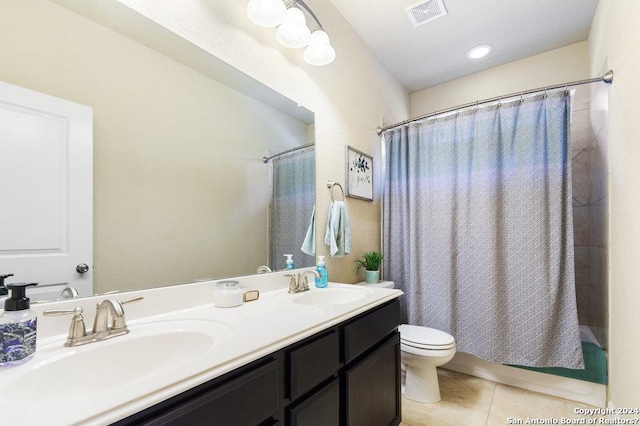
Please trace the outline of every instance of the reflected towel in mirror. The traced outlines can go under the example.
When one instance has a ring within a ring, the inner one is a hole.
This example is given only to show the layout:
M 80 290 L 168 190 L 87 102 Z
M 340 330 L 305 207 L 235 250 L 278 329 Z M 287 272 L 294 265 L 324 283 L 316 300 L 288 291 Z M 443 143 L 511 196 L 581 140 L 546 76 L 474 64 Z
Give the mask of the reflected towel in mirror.
M 301 247 L 301 251 L 309 255 L 315 256 L 316 253 L 315 248 L 315 205 L 314 207 L 311 216 L 310 224 L 306 234 L 305 238 Z

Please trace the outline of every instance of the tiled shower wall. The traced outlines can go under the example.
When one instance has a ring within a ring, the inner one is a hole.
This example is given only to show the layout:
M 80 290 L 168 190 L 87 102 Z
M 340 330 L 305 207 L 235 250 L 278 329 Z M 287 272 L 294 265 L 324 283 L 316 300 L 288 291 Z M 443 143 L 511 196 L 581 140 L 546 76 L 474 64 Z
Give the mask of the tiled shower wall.
M 574 99 L 571 124 L 571 152 L 573 172 L 573 204 L 576 286 L 579 322 L 590 327 L 602 346 L 606 348 L 608 343 L 607 328 L 607 274 L 608 217 L 607 164 L 607 88 L 605 84 L 599 83 L 588 87 L 580 87 Z

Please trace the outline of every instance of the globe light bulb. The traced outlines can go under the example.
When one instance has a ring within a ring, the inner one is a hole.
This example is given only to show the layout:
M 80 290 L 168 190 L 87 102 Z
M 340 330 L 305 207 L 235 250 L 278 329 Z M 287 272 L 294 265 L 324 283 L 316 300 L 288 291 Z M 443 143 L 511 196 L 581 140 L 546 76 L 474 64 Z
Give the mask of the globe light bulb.
M 287 47 L 292 48 L 299 48 L 307 46 L 311 39 L 311 33 L 309 29 L 306 25 L 306 21 L 302 10 L 296 7 L 290 7 L 287 11 L 285 20 L 278 28 L 276 35 L 278 42 Z
M 281 24 L 285 20 L 287 13 L 286 6 L 282 0 L 250 0 L 247 6 L 247 14 L 250 20 L 257 25 L 264 27 L 275 27 Z
M 331 45 L 328 36 L 324 30 L 316 30 L 311 35 L 311 40 L 303 55 L 304 60 L 309 64 L 316 66 L 322 66 L 330 64 L 335 58 L 336 54 L 334 49 Z

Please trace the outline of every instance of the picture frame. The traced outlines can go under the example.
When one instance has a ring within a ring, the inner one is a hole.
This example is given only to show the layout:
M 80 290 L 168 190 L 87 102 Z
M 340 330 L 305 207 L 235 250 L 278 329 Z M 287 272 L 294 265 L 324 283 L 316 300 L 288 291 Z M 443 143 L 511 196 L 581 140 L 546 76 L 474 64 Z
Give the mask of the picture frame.
M 349 197 L 373 202 L 373 157 L 358 150 L 346 144 L 345 157 L 346 166 L 345 177 L 346 183 L 345 187 L 346 191 L 345 195 Z

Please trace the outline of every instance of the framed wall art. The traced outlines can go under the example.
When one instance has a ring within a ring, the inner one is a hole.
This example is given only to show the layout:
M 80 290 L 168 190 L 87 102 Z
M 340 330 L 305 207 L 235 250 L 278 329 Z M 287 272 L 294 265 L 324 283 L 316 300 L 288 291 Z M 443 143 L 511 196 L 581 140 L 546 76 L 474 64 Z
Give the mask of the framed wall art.
M 346 196 L 368 201 L 373 201 L 373 157 L 347 145 L 345 154 L 346 162 Z

